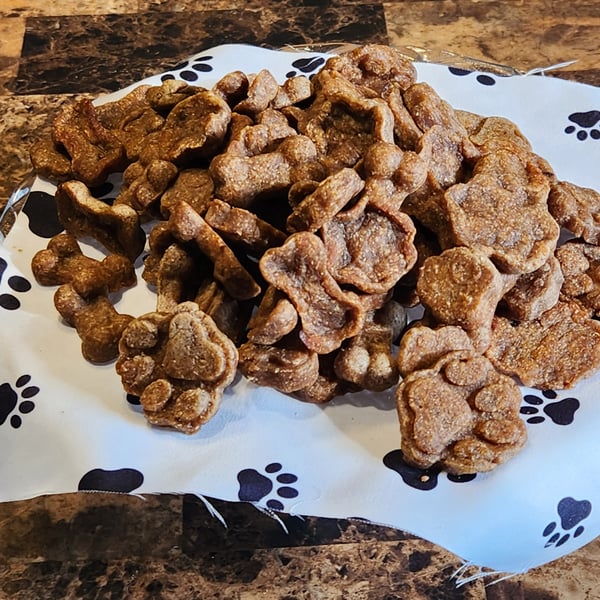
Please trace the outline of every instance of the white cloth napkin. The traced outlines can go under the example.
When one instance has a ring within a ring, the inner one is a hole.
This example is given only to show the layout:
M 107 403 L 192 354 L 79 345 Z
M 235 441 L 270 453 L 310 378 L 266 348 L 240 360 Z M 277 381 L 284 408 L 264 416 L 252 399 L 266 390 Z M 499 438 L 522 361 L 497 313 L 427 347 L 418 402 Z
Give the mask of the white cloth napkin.
M 77 332 L 62 323 L 53 306 L 54 289 L 38 286 L 31 273 L 31 258 L 57 230 L 51 214 L 53 187 L 37 179 L 28 202 L 0 250 L 0 457 L 0 502 L 49 494 L 95 489 L 141 494 L 179 492 L 244 502 L 292 514 L 364 519 L 406 530 L 441 545 L 471 563 L 504 572 L 520 572 L 570 553 L 600 534 L 600 379 L 596 377 L 567 392 L 524 390 L 523 416 L 528 422 L 529 443 L 518 456 L 492 473 L 453 479 L 443 472 L 413 470 L 403 463 L 398 450 L 400 443 L 393 393 L 348 395 L 323 406 L 305 404 L 272 390 L 256 387 L 240 377 L 227 391 L 219 413 L 194 436 L 148 427 L 139 407 L 129 402 L 112 365 L 94 366 L 82 359 Z M 543 76 L 505 77 L 418 63 L 419 79 L 431 83 L 454 107 L 488 115 L 501 115 L 513 120 L 530 139 L 535 150 L 550 162 L 559 178 L 600 190 L 600 89 Z M 290 74 L 313 73 L 323 64 L 324 55 L 307 52 L 284 52 L 227 44 L 198 54 L 170 72 L 144 80 L 155 85 L 166 75 L 208 87 L 234 68 L 251 73 L 267 67 L 281 81 Z M 117 310 L 136 315 L 154 309 L 154 299 L 143 283 L 123 294 Z M 100 99 L 114 99 L 127 90 Z

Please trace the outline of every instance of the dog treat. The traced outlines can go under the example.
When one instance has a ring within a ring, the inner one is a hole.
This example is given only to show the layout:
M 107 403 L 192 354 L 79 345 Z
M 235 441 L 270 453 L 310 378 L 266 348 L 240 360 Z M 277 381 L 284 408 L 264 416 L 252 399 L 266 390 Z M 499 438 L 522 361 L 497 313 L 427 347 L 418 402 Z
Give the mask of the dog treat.
M 67 233 L 61 233 L 50 239 L 46 249 L 38 251 L 32 259 L 32 271 L 37 282 L 45 286 L 58 285 L 70 283 L 78 294 L 85 298 L 114 292 L 124 287 L 132 287 L 136 282 L 136 276 L 132 262 L 124 256 L 113 254 L 109 255 L 100 261 L 84 255 L 75 237 Z
M 240 357 L 239 362 L 240 372 L 248 379 L 256 384 L 274 388 L 284 393 L 291 393 L 302 389 L 314 383 L 319 373 L 319 362 L 317 353 L 299 344 L 294 344 L 290 347 L 258 344 L 249 341 L 243 344 L 239 350 Z
M 560 291 L 563 298 L 576 301 L 592 315 L 596 317 L 600 316 L 600 247 L 583 242 L 572 240 L 559 247 L 555 253 L 565 280 Z
M 252 298 L 260 294 L 260 287 L 239 261 L 229 247 L 225 244 L 220 236 L 208 225 L 204 219 L 185 202 L 181 200 L 174 208 L 169 219 L 169 226 L 174 236 L 182 242 L 194 241 L 202 253 L 208 257 L 213 263 L 215 279 L 222 284 L 232 297 L 243 300 Z
M 106 295 L 93 295 L 88 298 L 82 297 L 70 283 L 65 283 L 56 290 L 54 297 L 54 303 L 58 312 L 69 325 L 75 328 L 80 338 L 82 354 L 85 359 L 93 363 L 106 363 L 114 360 L 118 354 L 118 344 L 123 331 L 134 316 L 118 313 Z
M 408 376 L 411 372 L 430 368 L 440 359 L 450 352 L 464 350 L 473 350 L 473 345 L 466 331 L 461 327 L 453 325 L 444 325 L 433 328 L 422 325 L 415 325 L 407 330 L 401 339 L 397 356 L 397 363 L 400 374 L 404 377 Z
M 548 199 L 548 209 L 559 224 L 576 236 L 581 237 L 587 242 L 596 245 L 600 245 L 600 226 L 597 216 L 600 209 L 600 193 L 594 189 L 581 187 L 569 182 L 557 182 L 551 187 Z
M 427 468 L 438 463 L 455 475 L 488 471 L 507 460 L 523 447 L 527 438 L 525 426 L 519 415 L 521 393 L 515 382 L 509 377 L 497 372 L 488 359 L 473 351 L 464 350 L 448 352 L 430 368 L 413 371 L 401 381 L 397 389 L 397 406 L 400 422 L 402 452 L 408 461 L 422 468 Z
M 247 336 L 250 341 L 259 344 L 267 345 L 276 343 L 295 329 L 298 321 L 298 314 L 294 306 L 287 297 L 273 286 L 269 286 L 266 291 L 256 311 L 249 320 Z
M 560 230 L 558 225 L 548 211 L 547 200 L 550 187 L 547 178 L 535 164 L 523 162 L 519 156 L 500 148 L 495 154 L 485 154 L 475 165 L 472 178 L 466 183 L 458 183 L 447 190 L 443 196 L 451 230 L 451 238 L 455 245 L 463 245 L 477 249 L 487 255 L 503 272 L 520 274 L 533 272 L 544 264 L 555 249 Z
M 173 208 L 177 202 L 184 201 L 192 207 L 196 212 L 203 216 L 209 204 L 213 198 L 214 184 L 212 179 L 207 169 L 201 168 L 191 168 L 179 170 L 174 181 L 172 181 L 164 192 L 160 197 L 160 213 L 164 219 L 168 219 Z
M 423 264 L 417 283 L 417 292 L 422 303 L 431 313 L 438 323 L 461 326 L 468 334 L 477 350 L 485 350 L 489 339 L 489 331 L 496 308 L 504 292 L 504 281 L 493 264 L 485 255 L 465 247 L 456 247 L 446 250 L 438 256 L 429 257 Z
M 111 206 L 93 197 L 85 183 L 75 180 L 62 183 L 58 188 L 55 197 L 59 219 L 69 233 L 77 237 L 90 236 L 105 246 L 109 251 L 123 255 L 133 261 L 138 257 L 144 248 L 146 235 L 141 227 L 139 216 L 133 208 L 123 204 Z
M 116 369 L 127 392 L 138 395 L 148 422 L 155 425 L 173 428 L 188 434 L 194 433 L 215 414 L 220 404 L 224 389 L 233 381 L 238 363 L 238 351 L 233 342 L 221 332 L 210 317 L 201 311 L 194 302 L 183 302 L 174 311 L 166 313 L 154 312 L 143 315 L 133 320 L 124 330 L 119 343 L 119 356 L 116 363 Z
M 260 261 L 260 268 L 263 275 L 269 283 L 286 294 L 297 310 L 301 323 L 300 337 L 308 348 L 322 354 L 326 354 L 340 347 L 343 340 L 357 334 L 364 323 L 364 311 L 360 303 L 351 292 L 344 292 L 339 286 L 328 270 L 326 250 L 320 238 L 310 232 L 302 232 L 291 235 L 281 247 L 267 250 Z
M 555 306 L 545 312 L 536 320 L 517 323 L 496 315 L 493 320 L 491 342 L 486 354 L 499 371 L 517 377 L 524 385 L 541 389 L 570 389 L 579 381 L 588 376 L 600 367 L 600 322 L 590 318 L 588 312 L 574 302 L 559 301 Z
M 554 306 L 559 299 L 564 280 L 563 271 L 559 262 L 553 254 L 543 266 L 533 272 L 520 275 L 507 293 L 502 297 L 501 306 L 505 316 L 519 320 L 535 320 L 544 312 Z

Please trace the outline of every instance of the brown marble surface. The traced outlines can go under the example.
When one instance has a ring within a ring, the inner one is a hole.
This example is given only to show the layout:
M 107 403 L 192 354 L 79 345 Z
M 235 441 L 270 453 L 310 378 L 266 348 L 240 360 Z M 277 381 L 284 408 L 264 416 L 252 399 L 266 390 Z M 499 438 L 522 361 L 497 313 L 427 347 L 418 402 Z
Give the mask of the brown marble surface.
M 452 575 L 463 561 L 440 547 L 399 531 L 343 520 L 285 517 L 288 535 L 276 523 L 249 505 L 211 501 L 229 524 L 225 529 L 196 497 L 169 495 L 144 497 L 109 494 L 68 494 L 0 504 L 0 599 L 88 598 L 235 599 L 387 599 L 590 600 L 600 598 L 600 539 L 555 562 L 488 586 L 482 579 L 457 587 Z M 78 95 L 115 90 L 131 81 L 176 64 L 182 57 L 219 43 L 246 42 L 270 47 L 327 41 L 382 42 L 443 50 L 526 69 L 576 60 L 550 75 L 600 85 L 600 10 L 595 0 L 563 2 L 552 0 L 457 1 L 435 0 L 380 3 L 348 0 L 318 1 L 162 0 L 3 0 L 0 4 L 0 128 L 3 149 L 0 155 L 0 208 L 12 190 L 30 170 L 28 147 L 45 130 L 60 107 Z

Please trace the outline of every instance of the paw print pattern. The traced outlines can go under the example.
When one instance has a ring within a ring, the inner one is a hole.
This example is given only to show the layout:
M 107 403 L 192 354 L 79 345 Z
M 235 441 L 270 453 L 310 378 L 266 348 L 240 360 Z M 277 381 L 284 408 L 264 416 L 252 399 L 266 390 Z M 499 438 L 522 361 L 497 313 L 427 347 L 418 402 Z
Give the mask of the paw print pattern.
M 209 62 L 213 60 L 213 56 L 205 56 L 195 57 L 177 64 L 172 70 L 166 73 L 161 77 L 161 81 L 165 81 L 171 79 L 180 79 L 192 83 L 196 82 L 199 78 L 200 73 L 212 72 L 213 67 Z
M 40 391 L 37 386 L 28 385 L 31 380 L 31 376 L 26 374 L 19 377 L 15 383 L 14 388 L 7 382 L 0 385 L 0 427 L 4 424 L 10 416 L 9 423 L 15 429 L 21 428 L 22 423 L 22 415 L 30 413 L 35 409 L 35 403 L 30 399 L 37 395 Z
M 55 201 L 53 195 L 47 193 L 42 191 L 32 191 L 23 207 L 22 212 L 27 215 L 29 221 L 28 226 L 30 231 L 37 236 L 45 239 L 49 239 L 65 229 L 59 220 Z
M 264 470 L 266 475 L 263 474 L 254 469 L 243 469 L 237 474 L 237 478 L 239 485 L 238 497 L 240 501 L 251 502 L 259 502 L 271 494 L 275 489 L 277 498 L 271 498 L 266 501 L 266 506 L 274 510 L 284 510 L 284 504 L 282 500 L 294 498 L 298 496 L 298 491 L 290 485 L 297 482 L 297 476 L 291 473 L 282 472 L 282 464 L 275 462 L 267 465 Z
M 530 424 L 538 424 L 544 422 L 548 417 L 554 424 L 561 425 L 569 425 L 573 422 L 575 414 L 580 406 L 579 400 L 573 397 L 569 397 L 561 399 L 555 402 L 545 403 L 548 400 L 553 400 L 557 398 L 557 393 L 552 390 L 546 390 L 541 393 L 542 397 L 530 394 L 524 395 L 523 399 L 524 403 L 520 409 L 520 413 L 526 417 L 526 422 Z
M 313 74 L 325 63 L 325 59 L 322 57 L 311 57 L 309 58 L 304 58 L 298 59 L 292 62 L 292 66 L 294 69 L 287 72 L 286 77 L 290 78 L 299 75 L 298 70 L 302 74 L 306 75 Z
M 600 110 L 592 110 L 590 111 L 573 113 L 568 116 L 568 120 L 575 124 L 573 125 L 568 125 L 564 130 L 566 134 L 575 134 L 577 139 L 584 142 L 588 137 L 594 140 L 600 140 Z
M 478 73 L 475 77 L 476 81 L 482 85 L 487 86 L 492 86 L 496 84 L 496 79 L 488 74 L 482 73 Z M 467 76 L 474 72 L 470 70 L 454 67 L 449 67 L 449 72 L 457 76 Z
M 13 292 L 23 293 L 29 291 L 32 287 L 30 282 L 25 278 L 19 275 L 8 276 L 7 283 Z M 11 293 L 0 293 L 0 307 L 6 310 L 16 310 L 22 305 L 19 299 Z M 3 276 L 6 271 L 8 264 L 4 258 L 0 257 L 0 283 L 2 282 Z
M 386 454 L 383 458 L 383 462 L 385 466 L 399 474 L 405 484 L 418 490 L 427 491 L 434 489 L 438 484 L 438 479 L 442 470 L 439 466 L 434 466 L 424 469 L 413 466 L 406 462 L 400 449 L 396 449 Z M 477 474 L 459 475 L 447 474 L 447 479 L 452 482 L 457 483 L 463 483 L 474 480 Z
M 582 500 L 578 501 L 571 497 L 565 497 L 559 501 L 557 508 L 557 512 L 561 522 L 553 521 L 548 524 L 544 529 L 542 534 L 545 539 L 545 547 L 560 547 L 570 539 L 580 536 L 584 530 L 584 526 L 579 524 L 590 515 L 592 508 L 591 502 L 587 500 Z
M 100 468 L 96 468 L 89 471 L 83 475 L 79 482 L 78 487 L 78 491 L 99 491 L 129 493 L 140 487 L 144 480 L 144 476 L 139 470 L 131 468 L 123 468 L 112 470 L 108 470 Z

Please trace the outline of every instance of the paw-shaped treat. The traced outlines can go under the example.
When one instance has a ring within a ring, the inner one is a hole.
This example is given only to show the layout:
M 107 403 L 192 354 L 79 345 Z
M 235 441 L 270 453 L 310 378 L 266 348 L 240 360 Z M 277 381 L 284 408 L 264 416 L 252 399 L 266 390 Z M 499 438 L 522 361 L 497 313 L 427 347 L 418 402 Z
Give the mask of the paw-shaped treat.
M 363 389 L 379 392 L 390 388 L 397 383 L 399 374 L 395 359 L 392 353 L 392 327 L 377 323 L 370 319 L 365 322 L 360 333 L 352 338 L 346 341 L 335 357 L 334 366 L 336 375 L 343 380 L 350 382 Z
M 233 342 L 221 332 L 210 317 L 201 311 L 194 302 L 184 302 L 175 311 L 168 313 L 148 313 L 133 320 L 123 332 L 119 346 L 119 357 L 115 366 L 126 391 L 139 396 L 148 423 L 168 427 L 190 434 L 195 432 L 214 415 L 220 404 L 224 389 L 234 380 L 239 354 Z
M 133 263 L 127 258 L 121 255 L 113 254 L 106 257 L 101 261 L 88 257 L 83 254 L 75 237 L 67 233 L 62 233 L 55 236 L 49 241 L 46 249 L 38 251 L 32 259 L 32 271 L 39 284 L 47 286 L 70 283 L 78 294 L 86 298 L 98 295 L 104 295 L 135 284 L 136 278 Z
M 182 200 L 173 208 L 169 221 L 169 227 L 174 236 L 182 242 L 194 242 L 202 253 L 212 261 L 214 278 L 219 281 L 233 298 L 244 300 L 256 297 L 261 291 L 260 287 L 251 275 L 242 265 L 231 249 L 227 246 L 223 240 L 193 208 Z
M 521 396 L 518 386 L 511 378 L 496 371 L 488 359 L 472 351 L 454 351 L 448 353 L 429 368 L 415 371 L 405 377 L 398 386 L 396 395 L 401 434 L 401 449 L 406 460 L 423 469 L 439 464 L 453 474 L 465 474 L 488 471 L 503 463 L 521 449 L 526 441 L 526 429 L 519 415 Z
M 504 280 L 492 262 L 483 254 L 465 247 L 457 247 L 446 250 L 440 255 L 427 258 L 421 268 L 417 283 L 417 293 L 422 303 L 439 324 L 454 325 L 462 327 L 469 335 L 476 349 L 483 351 L 487 346 L 492 319 L 499 301 L 504 293 Z
M 368 205 L 364 209 L 359 205 L 339 213 L 323 225 L 321 235 L 327 251 L 330 271 L 339 284 L 349 286 L 367 294 L 378 294 L 388 292 L 413 267 L 417 258 L 417 252 L 413 242 L 416 231 L 411 218 L 399 209 L 395 209 L 384 203 L 380 210 Z
M 559 301 L 555 306 L 540 315 L 536 320 L 517 322 L 498 316 L 493 318 L 491 342 L 486 354 L 499 371 L 519 378 L 524 385 L 541 389 L 567 389 L 573 387 L 580 380 L 590 375 L 600 367 L 600 323 L 590 317 L 589 312 L 574 301 L 567 302 Z
M 93 363 L 104 363 L 114 360 L 118 354 L 118 345 L 122 332 L 133 318 L 132 316 L 118 313 L 106 295 L 96 295 L 86 298 L 77 293 L 72 284 L 65 283 L 56 290 L 54 297 L 54 303 L 58 312 L 69 325 L 75 328 L 81 340 L 81 348 L 84 358 Z
M 55 196 L 59 219 L 67 231 L 77 237 L 90 236 L 106 247 L 109 251 L 123 255 L 133 261 L 140 255 L 144 247 L 146 237 L 141 225 L 138 213 L 132 208 L 124 204 L 111 206 L 93 197 L 88 187 L 80 181 L 73 180 L 62 183 L 58 188 Z
M 125 149 L 118 137 L 101 123 L 90 99 L 83 98 L 62 110 L 55 120 L 52 132 L 54 143 L 63 148 L 70 158 L 73 178 L 77 179 L 90 186 L 98 185 L 106 180 L 109 174 L 121 171 L 127 165 Z
M 569 182 L 556 182 L 551 188 L 548 199 L 548 209 L 557 222 L 576 236 L 591 244 L 600 245 L 600 224 L 598 220 L 598 214 L 600 210 L 600 193 L 594 189 L 581 187 Z
M 484 155 L 475 165 L 472 177 L 465 183 L 459 183 L 446 190 L 443 199 L 451 231 L 450 235 L 453 245 L 462 245 L 476 249 L 489 257 L 502 272 L 517 274 L 529 273 L 542 267 L 553 253 L 560 233 L 559 226 L 548 210 L 547 198 L 550 187 L 547 176 L 532 162 L 524 160 L 509 150 L 500 149 L 493 154 Z
M 329 271 L 326 251 L 322 241 L 314 234 L 307 232 L 300 232 L 290 236 L 282 246 L 266 251 L 259 263 L 261 272 L 266 280 L 273 286 L 287 295 L 298 313 L 301 323 L 300 338 L 308 348 L 320 354 L 325 354 L 337 349 L 344 340 L 357 334 L 364 323 L 364 309 L 354 293 L 342 290 Z
M 564 277 L 564 282 L 560 292 L 563 298 L 569 300 L 574 300 L 596 317 L 600 316 L 600 247 L 580 241 L 572 240 L 559 247 L 555 253 Z

